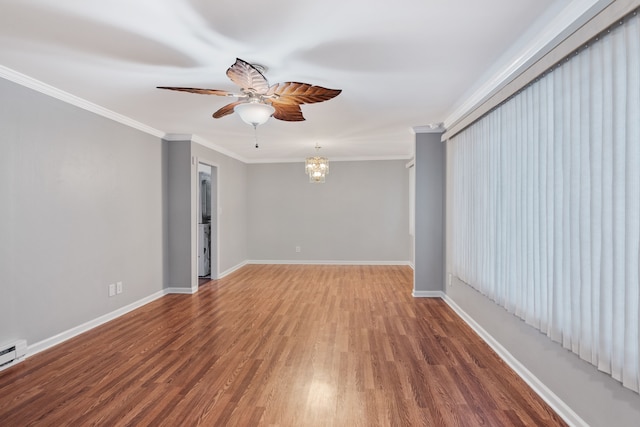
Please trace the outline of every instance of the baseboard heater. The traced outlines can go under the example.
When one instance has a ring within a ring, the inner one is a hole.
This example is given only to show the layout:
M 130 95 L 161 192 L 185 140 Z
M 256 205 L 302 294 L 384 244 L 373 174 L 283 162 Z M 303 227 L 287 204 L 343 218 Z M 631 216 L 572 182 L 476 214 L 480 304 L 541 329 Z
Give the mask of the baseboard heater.
M 17 340 L 17 341 L 0 346 L 0 370 L 8 367 L 20 361 L 25 357 L 27 350 L 27 345 L 25 340 Z

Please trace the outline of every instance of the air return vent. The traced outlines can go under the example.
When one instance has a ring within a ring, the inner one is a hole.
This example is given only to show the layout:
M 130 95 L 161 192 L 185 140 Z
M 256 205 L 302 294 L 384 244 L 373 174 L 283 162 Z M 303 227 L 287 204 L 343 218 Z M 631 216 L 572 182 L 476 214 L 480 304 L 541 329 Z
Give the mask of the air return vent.
M 0 370 L 10 366 L 22 360 L 26 354 L 27 346 L 25 340 L 19 340 L 14 342 L 3 345 L 0 346 Z

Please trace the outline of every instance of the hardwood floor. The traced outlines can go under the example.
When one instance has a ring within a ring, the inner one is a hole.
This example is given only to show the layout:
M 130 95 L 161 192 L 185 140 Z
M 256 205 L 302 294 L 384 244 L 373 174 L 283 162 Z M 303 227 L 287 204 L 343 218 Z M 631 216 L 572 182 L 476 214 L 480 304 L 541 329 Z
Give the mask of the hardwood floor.
M 0 373 L 0 426 L 162 425 L 167 426 L 473 426 L 552 426 L 565 424 L 442 300 L 412 298 L 412 270 L 404 266 L 339 266 L 249 265 L 222 279 L 202 286 L 196 295 L 168 295 L 137 310 L 32 357 Z

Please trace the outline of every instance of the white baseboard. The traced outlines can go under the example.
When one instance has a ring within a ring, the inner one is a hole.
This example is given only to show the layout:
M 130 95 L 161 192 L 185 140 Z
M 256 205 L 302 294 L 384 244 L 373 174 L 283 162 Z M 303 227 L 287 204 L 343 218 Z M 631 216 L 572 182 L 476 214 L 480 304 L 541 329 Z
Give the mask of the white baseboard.
M 275 264 L 280 265 L 284 264 L 307 265 L 410 265 L 410 261 L 356 261 L 334 260 L 248 260 L 246 264 Z
M 63 332 L 56 335 L 33 344 L 27 347 L 27 358 L 40 352 L 50 348 L 67 340 L 123 315 L 147 304 L 163 296 L 168 293 L 166 288 L 147 297 L 141 299 L 123 307 Z
M 531 372 L 491 335 L 449 297 L 444 292 L 442 298 L 501 358 L 508 365 L 557 413 L 566 422 L 571 426 L 582 427 L 588 427 L 588 424 Z
M 414 289 L 412 293 L 412 296 L 418 298 L 440 298 L 444 299 L 445 295 L 444 292 L 440 291 L 419 291 Z
M 244 261 L 220 273 L 217 278 L 220 279 L 232 273 L 241 268 L 249 263 L 249 261 Z
M 197 288 L 194 290 L 193 288 L 187 287 L 168 287 L 170 288 L 165 288 L 165 293 L 168 294 L 193 294 L 197 292 Z

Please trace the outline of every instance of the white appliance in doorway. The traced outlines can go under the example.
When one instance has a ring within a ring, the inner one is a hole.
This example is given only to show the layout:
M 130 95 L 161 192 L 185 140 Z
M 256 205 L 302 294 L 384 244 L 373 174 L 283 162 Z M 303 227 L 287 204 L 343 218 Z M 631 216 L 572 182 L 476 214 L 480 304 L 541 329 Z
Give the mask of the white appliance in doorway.
M 211 274 L 210 257 L 210 243 L 211 239 L 210 234 L 211 228 L 211 224 L 198 224 L 198 277 L 206 277 Z
M 218 208 L 217 197 L 217 167 L 202 162 L 198 162 L 198 172 L 197 191 L 198 195 L 197 222 L 197 240 L 196 244 L 197 252 L 197 266 L 196 270 L 198 278 L 216 279 L 218 274 L 217 231 L 218 224 L 217 221 Z

